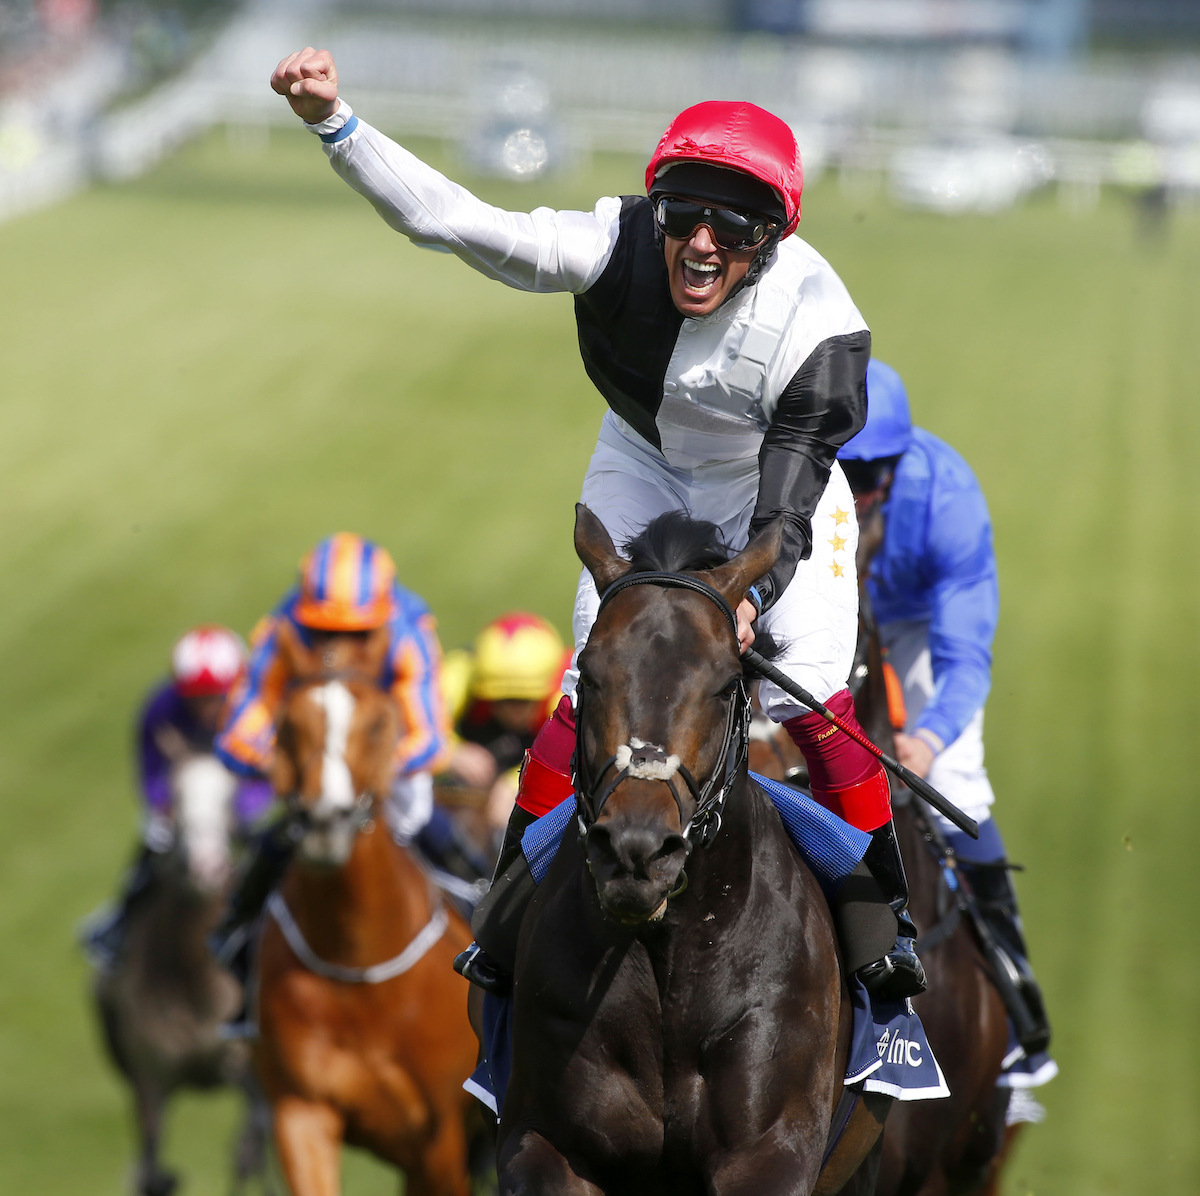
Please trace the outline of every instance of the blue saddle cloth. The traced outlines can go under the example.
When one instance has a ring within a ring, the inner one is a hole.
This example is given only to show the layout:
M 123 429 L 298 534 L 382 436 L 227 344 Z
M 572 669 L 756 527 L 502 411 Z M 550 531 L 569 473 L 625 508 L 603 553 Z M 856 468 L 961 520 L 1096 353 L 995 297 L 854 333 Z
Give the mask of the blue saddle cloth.
M 865 1090 L 882 1092 L 905 1101 L 949 1096 L 949 1090 L 920 1023 L 909 1002 L 872 1002 L 857 976 L 849 978 L 854 1019 L 845 1084 L 861 1084 Z M 851 826 L 791 786 L 750 774 L 774 804 L 793 843 L 829 897 L 862 859 L 871 836 Z M 483 1012 L 485 1057 L 463 1086 L 498 1115 L 512 1069 L 512 1000 L 485 994 Z M 529 826 L 522 838 L 522 847 L 535 882 L 541 883 L 568 827 L 575 820 L 575 798 L 569 798 Z

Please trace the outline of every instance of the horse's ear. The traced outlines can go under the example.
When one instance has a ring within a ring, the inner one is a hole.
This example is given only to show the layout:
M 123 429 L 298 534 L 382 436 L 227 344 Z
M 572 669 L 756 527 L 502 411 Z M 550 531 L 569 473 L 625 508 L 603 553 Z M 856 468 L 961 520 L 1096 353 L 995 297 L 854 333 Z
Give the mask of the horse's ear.
M 296 627 L 290 618 L 285 615 L 278 618 L 276 632 L 277 655 L 285 670 L 287 676 L 293 678 L 311 676 L 320 671 L 315 658 L 315 653 L 304 644 Z
M 580 502 L 576 507 L 576 521 L 574 535 L 574 544 L 579 557 L 594 579 L 598 592 L 602 595 L 611 584 L 630 570 L 631 563 L 617 554 L 611 538 L 599 518 Z
M 728 562 L 710 572 L 706 579 L 725 599 L 735 609 L 745 596 L 748 588 L 767 573 L 775 565 L 782 548 L 784 522 L 782 517 L 778 517 L 758 532 L 745 548 Z
M 276 795 L 285 797 L 296 793 L 299 786 L 299 778 L 297 769 L 291 753 L 291 743 L 282 741 L 288 738 L 282 727 L 277 730 L 276 740 L 268 772 L 268 778 Z

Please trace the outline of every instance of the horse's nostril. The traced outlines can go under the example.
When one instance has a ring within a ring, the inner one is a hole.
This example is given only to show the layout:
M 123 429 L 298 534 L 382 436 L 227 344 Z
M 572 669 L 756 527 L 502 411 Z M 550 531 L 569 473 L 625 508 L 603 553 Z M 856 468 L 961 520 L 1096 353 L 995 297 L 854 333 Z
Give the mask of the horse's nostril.
M 653 862 L 668 858 L 682 851 L 686 854 L 688 845 L 686 839 L 680 834 L 668 834 L 652 858 Z
M 594 824 L 588 831 L 585 840 L 588 858 L 595 860 L 602 858 L 615 859 L 616 855 L 610 829 L 606 824 Z

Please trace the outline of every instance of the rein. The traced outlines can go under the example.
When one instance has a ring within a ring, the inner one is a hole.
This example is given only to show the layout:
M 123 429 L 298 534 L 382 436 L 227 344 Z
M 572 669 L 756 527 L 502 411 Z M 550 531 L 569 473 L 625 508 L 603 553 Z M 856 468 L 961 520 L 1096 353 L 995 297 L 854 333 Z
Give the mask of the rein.
M 751 706 L 746 680 L 740 679 L 731 701 L 721 751 L 711 776 L 701 786 L 689 769 L 674 756 L 675 768 L 696 804 L 691 818 L 685 820 L 683 801 L 671 775 L 662 778 L 677 805 L 683 836 L 689 847 L 709 845 L 721 828 L 724 807 L 731 788 L 747 762 L 750 736 Z M 591 777 L 581 746 L 586 686 L 580 685 L 576 693 L 578 736 L 572 766 L 578 825 L 583 836 L 600 816 L 608 799 L 622 782 L 648 766 L 668 764 L 668 757 L 663 749 L 633 742 L 628 763 L 620 767 L 606 787 L 601 789 L 602 780 L 619 759 L 615 753 Z M 633 586 L 647 584 L 699 593 L 719 608 L 736 639 L 738 622 L 730 605 L 718 591 L 695 576 L 673 572 L 640 572 L 627 574 L 608 587 L 601 598 L 596 618 L 618 593 Z

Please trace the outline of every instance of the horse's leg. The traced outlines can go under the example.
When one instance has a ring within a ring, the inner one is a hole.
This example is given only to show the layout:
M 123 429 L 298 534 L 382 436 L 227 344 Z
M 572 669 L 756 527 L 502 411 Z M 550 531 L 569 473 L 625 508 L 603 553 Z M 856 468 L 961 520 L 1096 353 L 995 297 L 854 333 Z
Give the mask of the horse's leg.
M 161 1168 L 158 1159 L 162 1125 L 166 1096 L 159 1085 L 144 1078 L 135 1078 L 133 1084 L 140 1142 L 140 1153 L 136 1176 L 136 1196 L 170 1196 L 179 1181 L 174 1174 Z
M 424 1145 L 414 1167 L 407 1172 L 405 1196 L 469 1196 L 471 1184 L 467 1163 L 467 1148 L 460 1101 L 456 1092 L 451 1103 L 436 1111 L 436 1131 L 433 1138 Z
M 882 1148 L 882 1133 L 893 1099 L 879 1093 L 863 1092 L 837 1144 L 823 1168 L 813 1192 L 813 1196 L 831 1196 L 835 1193 L 843 1193 L 848 1196 L 859 1193 L 874 1193 Z
M 344 1119 L 336 1110 L 326 1104 L 303 1100 L 293 1096 L 284 1096 L 276 1101 L 273 1111 L 274 1133 L 281 1165 L 292 1196 L 340 1196 L 340 1151 L 344 1130 Z
M 502 1153 L 498 1169 L 500 1196 L 604 1196 L 602 1189 L 578 1175 L 564 1156 L 539 1133 L 530 1130 L 523 1133 L 514 1148 L 506 1148 Z
M 270 1108 L 253 1077 L 247 1075 L 242 1084 L 245 1097 L 245 1115 L 234 1153 L 234 1179 L 231 1191 L 236 1196 L 243 1191 L 247 1182 L 253 1179 L 261 1179 L 264 1194 L 268 1196 L 271 1188 L 268 1170 L 267 1143 L 271 1128 Z

